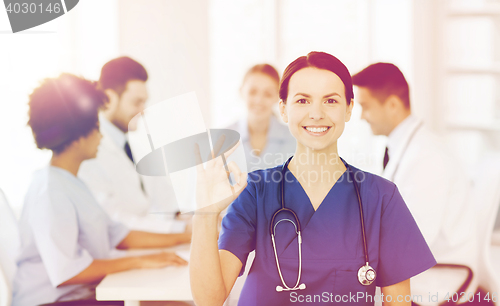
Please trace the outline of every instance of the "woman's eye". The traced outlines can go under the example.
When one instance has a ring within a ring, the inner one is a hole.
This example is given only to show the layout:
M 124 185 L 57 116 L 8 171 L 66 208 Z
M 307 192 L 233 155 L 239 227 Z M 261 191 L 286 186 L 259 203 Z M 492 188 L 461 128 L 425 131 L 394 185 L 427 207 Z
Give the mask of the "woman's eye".
M 329 99 L 328 98 L 327 103 L 332 104 L 338 103 L 337 102 L 337 101 L 333 99 Z
M 306 99 L 300 99 L 296 101 L 298 102 L 296 103 L 298 103 L 302 104 L 307 103 Z

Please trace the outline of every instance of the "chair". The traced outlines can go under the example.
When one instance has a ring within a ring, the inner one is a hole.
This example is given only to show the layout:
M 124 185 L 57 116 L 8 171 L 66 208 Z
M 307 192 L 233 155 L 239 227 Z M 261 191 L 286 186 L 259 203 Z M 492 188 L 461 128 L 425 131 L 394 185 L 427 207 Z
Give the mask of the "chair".
M 479 263 L 478 270 L 479 286 L 485 289 L 487 292 L 500 294 L 500 280 L 498 271 L 495 271 L 491 259 L 492 244 L 491 243 L 493 228 L 500 204 L 500 155 L 484 157 L 473 175 L 473 180 L 472 199 L 477 207 Z M 496 301 L 495 305 L 500 305 L 500 301 Z
M 16 271 L 16 264 L 15 260 L 19 249 L 20 242 L 17 221 L 12 210 L 11 209 L 3 192 L 0 189 L 0 306 L 10 306 L 12 297 L 12 281 Z
M 467 271 L 467 279 L 456 292 L 465 292 L 465 297 L 467 297 L 467 293 L 466 289 L 473 278 L 477 281 L 478 288 L 474 296 L 474 301 L 471 303 L 465 303 L 462 305 L 495 305 L 500 306 L 500 277 L 491 259 L 495 259 L 495 263 L 500 264 L 500 258 L 492 257 L 492 235 L 495 222 L 498 212 L 500 204 L 500 155 L 490 155 L 484 157 L 481 161 L 474 169 L 472 176 L 472 186 L 470 194 L 470 205 L 475 208 L 476 226 L 476 237 L 475 241 L 477 246 L 477 263 L 474 275 L 468 267 L 456 265 L 438 264 L 434 268 L 461 271 Z M 487 292 L 492 300 L 494 292 L 496 295 L 496 301 L 489 301 L 482 299 L 481 303 L 478 303 L 477 298 L 478 293 L 483 297 Z M 438 305 L 455 305 L 458 303 L 446 302 Z M 499 252 L 500 255 L 500 250 L 494 250 Z

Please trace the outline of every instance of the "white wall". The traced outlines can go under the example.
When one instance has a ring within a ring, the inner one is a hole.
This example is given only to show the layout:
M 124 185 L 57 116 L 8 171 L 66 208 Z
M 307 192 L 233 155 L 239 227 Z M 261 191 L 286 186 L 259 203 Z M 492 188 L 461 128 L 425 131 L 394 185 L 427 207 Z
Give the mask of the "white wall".
M 47 77 L 54 77 L 63 72 L 68 72 L 93 79 L 99 76 L 100 68 L 108 59 L 118 54 L 118 29 L 116 9 L 116 0 L 86 0 L 80 2 L 77 7 L 61 17 L 35 28 L 18 33 L 12 34 L 5 9 L 0 9 L 0 176 L 0 185 L 17 214 L 20 211 L 33 171 L 48 164 L 51 154 L 47 151 L 41 151 L 36 148 L 30 129 L 27 125 L 28 115 L 28 96 L 41 80 Z
M 144 1 L 124 0 L 85 0 L 66 15 L 25 33 L 13 35 L 5 35 L 10 29 L 5 11 L 0 10 L 0 44 L 7 47 L 0 48 L 0 106 L 2 110 L 0 114 L 0 184 L 15 207 L 20 207 L 33 170 L 47 163 L 50 153 L 37 151 L 30 130 L 26 127 L 28 95 L 41 79 L 65 71 L 96 79 L 103 64 L 110 59 L 120 55 L 128 55 L 143 63 L 149 72 L 150 104 L 190 91 L 197 93 L 207 126 L 223 126 L 237 119 L 245 111 L 238 92 L 244 72 L 253 64 L 267 62 L 276 66 L 280 72 L 295 58 L 312 50 L 322 50 L 338 56 L 353 73 L 374 62 L 381 61 L 393 62 L 401 68 L 410 83 L 413 110 L 437 132 L 449 138 L 459 153 L 474 147 L 465 157 L 476 161 L 483 153 L 500 151 L 499 131 L 471 130 L 458 130 L 449 132 L 442 119 L 444 108 L 442 58 L 442 37 L 439 10 L 444 1 L 426 0 L 312 0 L 307 2 L 296 0 L 148 0 Z M 380 137 L 373 137 L 367 124 L 359 119 L 360 109 L 355 104 L 354 115 L 340 143 L 340 151 L 350 161 L 369 170 L 378 171 L 385 140 Z
M 487 7 L 495 2 L 476 0 L 420 0 L 413 3 L 414 32 L 413 49 L 413 59 L 415 74 L 413 96 L 414 105 L 419 107 L 418 112 L 425 121 L 435 132 L 441 135 L 469 172 L 474 172 L 476 166 L 484 156 L 500 153 L 500 93 L 498 89 L 499 73 L 489 73 L 497 67 L 499 42 L 498 29 L 498 21 L 499 11 Z
M 248 68 L 254 64 L 266 62 L 275 65 L 280 74 L 291 61 L 311 51 L 323 51 L 333 54 L 346 64 L 351 73 L 355 73 L 373 62 L 380 61 L 392 62 L 399 66 L 411 83 L 413 76 L 412 45 L 413 47 L 412 0 L 313 0 L 309 1 L 293 0 L 244 0 L 240 1 L 220 0 L 211 0 L 210 5 L 210 75 L 213 123 L 218 126 L 223 126 L 238 119 L 244 112 L 244 106 L 238 94 L 243 76 Z M 339 151 L 349 162 L 375 172 L 380 170 L 385 139 L 373 136 L 367 123 L 360 120 L 360 107 L 355 105 L 353 117 L 339 143 Z
M 205 124 L 210 124 L 209 107 L 209 57 L 208 0 L 151 0 L 145 1 L 121 0 L 118 7 L 119 25 L 120 30 L 119 39 L 119 49 L 121 54 L 134 58 L 145 66 L 149 75 L 148 85 L 150 97 L 148 104 L 153 104 L 183 93 L 195 91 L 204 115 Z
M 283 67 L 277 67 L 277 39 L 278 35 L 277 22 L 277 10 L 278 0 L 211 0 L 209 7 L 210 70 L 211 108 L 212 122 L 214 126 L 223 127 L 232 123 L 244 114 L 244 105 L 240 99 L 239 90 L 243 76 L 250 67 L 259 63 L 267 63 L 273 65 L 280 71 Z

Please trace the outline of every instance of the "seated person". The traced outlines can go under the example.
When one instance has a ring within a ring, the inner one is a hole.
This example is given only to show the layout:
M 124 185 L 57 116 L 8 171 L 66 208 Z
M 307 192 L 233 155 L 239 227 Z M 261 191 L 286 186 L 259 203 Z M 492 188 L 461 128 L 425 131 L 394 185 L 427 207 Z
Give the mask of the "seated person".
M 108 274 L 138 268 L 158 268 L 170 265 L 184 265 L 188 263 L 173 253 L 162 252 L 151 255 L 134 257 L 111 258 L 110 253 L 113 249 L 144 248 L 166 247 L 190 242 L 190 234 L 156 234 L 129 230 L 122 224 L 112 221 L 97 202 L 83 182 L 76 177 L 82 161 L 95 157 L 99 143 L 102 137 L 99 131 L 98 111 L 106 101 L 106 96 L 91 82 L 69 74 L 63 74 L 57 78 L 47 79 L 31 94 L 29 101 L 29 119 L 28 124 L 31 128 L 38 148 L 51 150 L 53 154 L 49 165 L 35 174 L 26 197 L 19 226 L 21 243 L 20 255 L 17 261 L 18 268 L 13 285 L 13 305 L 35 305 L 62 301 L 85 300 L 82 305 L 101 305 L 95 299 L 95 284 Z
M 173 219 L 178 210 L 177 202 L 169 176 L 140 176 L 136 171 L 132 153 L 128 140 L 128 132 L 138 128 L 132 119 L 143 111 L 148 97 L 147 83 L 148 79 L 148 74 L 144 66 L 138 62 L 128 57 L 120 57 L 109 61 L 102 68 L 98 84 L 108 98 L 108 102 L 100 113 L 100 127 L 103 137 L 96 158 L 84 161 L 81 166 L 78 176 L 88 187 L 98 202 L 114 221 L 121 222 L 131 229 L 151 231 L 162 233 L 182 232 L 185 228 L 185 222 Z

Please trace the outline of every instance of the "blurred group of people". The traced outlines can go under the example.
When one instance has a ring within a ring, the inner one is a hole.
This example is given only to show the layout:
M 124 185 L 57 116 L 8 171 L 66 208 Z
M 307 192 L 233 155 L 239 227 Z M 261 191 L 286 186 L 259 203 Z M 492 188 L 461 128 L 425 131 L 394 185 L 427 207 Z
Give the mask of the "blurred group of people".
M 385 151 L 381 176 L 395 183 L 409 208 L 434 256 L 438 262 L 438 266 L 422 273 L 413 279 L 411 285 L 413 294 L 429 298 L 429 293 L 437 294 L 441 302 L 448 292 L 455 292 L 461 285 L 466 284 L 467 292 L 474 292 L 477 288 L 477 279 L 469 280 L 468 268 L 475 272 L 477 265 L 476 221 L 474 207 L 469 204 L 470 178 L 453 153 L 449 150 L 441 139 L 427 128 L 423 120 L 413 114 L 410 101 L 410 88 L 403 74 L 398 67 L 390 63 L 375 63 L 352 76 L 353 84 L 357 87 L 356 102 L 362 109 L 361 118 L 370 124 L 373 135 L 387 136 L 387 145 Z M 240 93 L 246 103 L 248 116 L 230 127 L 240 132 L 247 159 L 247 164 L 249 171 L 281 165 L 287 158 L 295 152 L 295 141 L 272 111 L 278 100 L 279 75 L 271 65 L 260 64 L 250 68 L 244 78 Z M 239 277 L 229 298 L 229 303 L 236 303 L 246 277 Z M 451 276 L 442 273 L 440 266 L 458 268 Z M 250 254 L 244 275 L 248 274 L 254 254 Z
M 175 198 L 161 198 L 170 203 L 163 207 L 152 207 L 151 197 L 169 186 L 168 178 L 152 180 L 137 173 L 126 134 L 136 128 L 129 123 L 133 117 L 144 110 L 148 97 L 146 68 L 128 56 L 111 60 L 103 66 L 99 80 L 94 82 L 69 74 L 44 80 L 29 97 L 29 123 L 38 148 L 51 150 L 53 155 L 49 165 L 36 173 L 26 196 L 20 223 L 21 246 L 14 286 L 13 305 L 36 305 L 79 300 L 95 304 L 95 284 L 107 274 L 135 268 L 146 268 L 186 264 L 185 260 L 172 253 L 165 252 L 141 257 L 111 257 L 113 249 L 164 247 L 190 242 L 191 235 L 185 222 L 176 218 Z M 459 163 L 442 143 L 412 111 L 409 86 L 400 70 L 391 63 L 377 63 L 367 67 L 353 76 L 353 83 L 358 89 L 355 101 L 362 109 L 362 118 L 370 124 L 373 134 L 387 136 L 382 176 L 396 184 L 438 263 L 456 265 L 476 270 L 475 219 L 468 201 L 469 180 Z M 248 172 L 278 166 L 295 153 L 296 144 L 287 127 L 274 112 L 279 100 L 280 74 L 270 64 L 258 64 L 249 69 L 243 78 L 240 93 L 246 105 L 246 116 L 227 128 L 239 131 L 246 157 Z M 455 290 L 446 286 L 439 288 L 428 286 L 441 274 L 433 268 L 418 276 L 411 284 L 413 293 L 428 296 L 429 292 Z M 231 294 L 228 303 L 238 299 L 244 276 Z M 477 286 L 472 281 L 468 290 L 474 292 Z M 155 209 L 166 213 L 152 214 Z M 458 280 L 459 286 L 466 278 Z
M 29 96 L 29 124 L 38 148 L 51 150 L 53 154 L 49 165 L 35 173 L 26 197 L 19 225 L 21 246 L 13 286 L 13 305 L 37 305 L 49 303 L 64 305 L 70 301 L 74 305 L 101 304 L 95 300 L 95 286 L 106 274 L 139 268 L 156 268 L 172 265 L 186 265 L 187 261 L 172 252 L 161 252 L 151 255 L 130 257 L 113 251 L 117 249 L 144 248 L 163 248 L 191 242 L 191 234 L 184 221 L 175 220 L 175 203 L 169 203 L 159 216 L 151 213 L 151 195 L 169 187 L 167 182 L 162 186 L 156 182 L 151 183 L 136 172 L 130 147 L 127 140 L 130 120 L 144 109 L 148 96 L 146 84 L 149 75 L 141 64 L 127 57 L 122 57 L 110 61 L 103 66 L 99 80 L 94 82 L 69 74 L 63 74 L 56 78 L 45 79 Z

